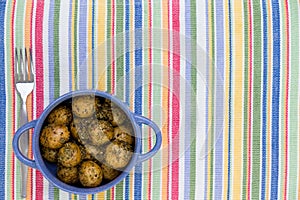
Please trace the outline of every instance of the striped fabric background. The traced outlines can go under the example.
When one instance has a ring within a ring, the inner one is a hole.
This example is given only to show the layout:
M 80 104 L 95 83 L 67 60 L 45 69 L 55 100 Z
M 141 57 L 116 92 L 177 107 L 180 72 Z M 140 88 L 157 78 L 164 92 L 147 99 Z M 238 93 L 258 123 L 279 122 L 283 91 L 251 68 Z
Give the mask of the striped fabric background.
M 37 119 L 47 105 L 60 95 L 72 90 L 88 88 L 95 88 L 115 94 L 130 106 L 131 110 L 154 120 L 163 131 L 163 143 L 160 152 L 152 159 L 136 166 L 128 176 L 119 184 L 106 192 L 87 196 L 80 196 L 69 194 L 54 187 L 45 179 L 39 171 L 31 169 L 29 175 L 28 199 L 292 199 L 300 199 L 300 123 L 299 30 L 299 1 L 293 0 L 129 0 L 53 0 L 49 1 L 37 0 L 0 0 L 0 177 L 0 197 L 7 199 L 20 199 L 20 165 L 12 150 L 12 137 L 18 126 L 20 100 L 15 90 L 13 76 L 14 48 L 32 47 L 36 71 L 36 87 L 28 102 L 29 120 Z M 145 137 L 143 141 L 143 152 L 148 151 L 155 141 L 150 136 L 150 128 L 143 127 Z

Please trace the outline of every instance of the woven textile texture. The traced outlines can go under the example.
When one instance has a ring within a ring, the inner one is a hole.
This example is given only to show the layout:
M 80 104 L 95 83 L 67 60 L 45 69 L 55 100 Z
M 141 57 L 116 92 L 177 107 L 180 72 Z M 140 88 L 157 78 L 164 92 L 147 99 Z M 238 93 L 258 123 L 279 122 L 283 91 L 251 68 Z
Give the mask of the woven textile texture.
M 29 169 L 28 199 L 231 199 L 300 199 L 300 147 L 299 28 L 299 1 L 295 0 L 120 0 L 25 0 L 0 0 L 0 168 L 0 199 L 20 199 L 21 178 L 20 163 L 14 155 L 12 148 L 13 136 L 19 125 L 20 100 L 14 87 L 14 48 L 32 47 L 36 76 L 35 88 L 28 101 L 29 120 L 37 119 L 48 104 L 61 95 L 73 90 L 90 88 L 106 91 L 115 95 L 128 105 L 131 111 L 150 118 L 162 129 L 162 149 L 150 160 L 137 165 L 124 180 L 114 187 L 102 193 L 87 196 L 70 194 L 58 189 L 49 183 L 38 170 Z M 143 152 L 149 151 L 155 142 L 151 129 L 143 125 Z

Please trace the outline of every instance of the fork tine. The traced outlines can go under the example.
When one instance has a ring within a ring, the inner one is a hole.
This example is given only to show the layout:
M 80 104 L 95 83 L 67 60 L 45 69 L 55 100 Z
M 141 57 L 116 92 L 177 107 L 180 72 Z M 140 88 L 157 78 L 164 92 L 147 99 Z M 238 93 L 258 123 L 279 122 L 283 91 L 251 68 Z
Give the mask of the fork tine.
M 30 72 L 31 80 L 33 80 L 34 79 L 35 71 L 33 63 L 32 51 L 30 47 L 29 49 L 29 53 L 30 63 Z
M 20 65 L 21 77 L 21 81 L 25 81 L 26 80 L 25 73 L 25 69 L 23 57 L 22 49 L 20 49 Z
M 27 52 L 27 48 L 25 48 L 25 62 L 24 67 L 25 71 L 24 69 L 25 73 L 25 77 L 24 75 L 25 78 L 25 81 L 29 80 L 28 67 L 28 61 Z

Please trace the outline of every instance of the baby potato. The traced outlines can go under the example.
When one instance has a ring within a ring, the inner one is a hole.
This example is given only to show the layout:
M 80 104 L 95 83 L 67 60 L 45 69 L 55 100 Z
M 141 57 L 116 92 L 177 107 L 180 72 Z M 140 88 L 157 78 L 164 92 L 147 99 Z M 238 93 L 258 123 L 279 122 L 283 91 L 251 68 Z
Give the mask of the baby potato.
M 96 163 L 92 161 L 85 161 L 80 165 L 79 172 L 79 180 L 81 184 L 85 187 L 96 187 L 100 185 L 102 181 L 103 177 L 103 173 L 101 167 Z
M 90 117 L 94 114 L 96 114 L 96 107 L 97 101 L 98 101 L 96 97 L 91 95 L 87 95 L 85 96 L 78 96 L 73 98 L 72 101 L 72 112 L 78 117 L 85 118 Z
M 62 148 L 58 150 L 58 163 L 66 167 L 73 167 L 77 165 L 81 162 L 81 153 L 80 149 L 77 144 L 76 144 L 72 142 L 67 142 L 69 143 L 64 144 Z
M 106 165 L 102 164 L 101 166 L 103 173 L 103 175 L 104 179 L 108 180 L 112 180 L 116 178 L 121 172 L 110 167 Z
M 134 136 L 133 138 L 132 133 L 127 127 L 123 126 L 119 126 L 121 127 L 115 127 L 114 130 L 114 136 L 115 140 L 122 142 L 129 143 L 127 144 L 132 145 L 134 142 Z
M 127 118 L 126 114 L 121 109 L 115 105 L 113 105 L 111 109 L 112 109 L 113 119 L 111 122 L 112 125 L 115 126 L 119 126 L 124 123 Z
M 60 180 L 68 184 L 74 184 L 78 182 L 78 168 L 76 167 L 66 167 L 59 165 L 58 166 L 57 171 L 57 175 Z
M 89 131 L 90 137 L 91 140 L 94 145 L 102 145 L 110 141 L 114 136 L 114 131 L 112 125 L 108 122 L 103 120 L 99 120 L 98 123 L 96 123 L 90 127 Z
M 120 169 L 125 167 L 129 162 L 132 156 L 133 152 L 132 147 L 126 143 L 117 141 L 114 141 L 108 145 L 106 149 L 105 160 L 106 164 L 110 167 L 114 169 Z
M 48 123 L 51 124 L 55 123 L 56 124 L 60 124 L 67 125 L 71 122 L 72 118 L 72 114 L 70 109 L 66 106 L 60 106 L 51 111 L 51 112 L 47 118 Z
M 62 147 L 64 143 L 65 143 L 69 140 L 70 134 L 70 133 L 67 126 L 63 125 L 51 124 L 52 125 L 45 126 L 42 131 L 39 140 L 40 138 L 40 143 L 45 147 L 53 149 L 57 149 Z
M 42 146 L 41 147 L 41 151 L 42 157 L 46 159 L 47 161 L 52 162 L 57 162 L 57 159 L 58 149 L 52 149 Z
M 89 137 L 89 127 L 96 123 L 97 123 L 97 119 L 91 118 L 76 118 L 78 117 L 74 118 L 70 125 L 70 130 L 72 135 L 74 139 L 81 143 L 87 143 L 90 138 Z

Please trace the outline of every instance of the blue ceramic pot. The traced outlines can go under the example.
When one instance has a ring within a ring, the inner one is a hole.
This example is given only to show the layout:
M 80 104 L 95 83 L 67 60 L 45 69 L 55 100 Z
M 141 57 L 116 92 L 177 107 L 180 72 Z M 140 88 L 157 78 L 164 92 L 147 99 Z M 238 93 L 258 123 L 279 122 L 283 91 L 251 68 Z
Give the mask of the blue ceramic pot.
M 82 194 L 92 194 L 104 191 L 114 186 L 127 176 L 133 167 L 138 163 L 140 163 L 154 156 L 160 148 L 162 140 L 161 131 L 155 123 L 147 118 L 133 113 L 129 110 L 128 106 L 115 97 L 107 93 L 95 90 L 85 90 L 81 91 L 74 91 L 61 96 L 50 104 L 43 112 L 39 118 L 28 123 L 19 128 L 15 134 L 13 140 L 13 149 L 17 158 L 23 163 L 42 172 L 43 176 L 50 182 L 58 188 L 71 193 Z M 46 119 L 50 112 L 60 104 L 66 101 L 70 100 L 74 97 L 84 95 L 93 95 L 111 100 L 114 103 L 121 109 L 122 109 L 129 119 L 134 130 L 135 141 L 134 152 L 130 161 L 121 174 L 113 180 L 103 185 L 92 188 L 87 188 L 69 185 L 59 180 L 56 175 L 56 171 L 57 165 L 46 161 L 42 158 L 39 141 L 40 134 Z M 29 159 L 21 153 L 18 145 L 20 137 L 24 132 L 33 128 L 34 128 L 32 139 L 32 151 L 34 156 L 34 160 Z M 148 125 L 154 130 L 156 137 L 156 143 L 150 151 L 142 155 L 142 136 L 141 125 L 143 124 Z

